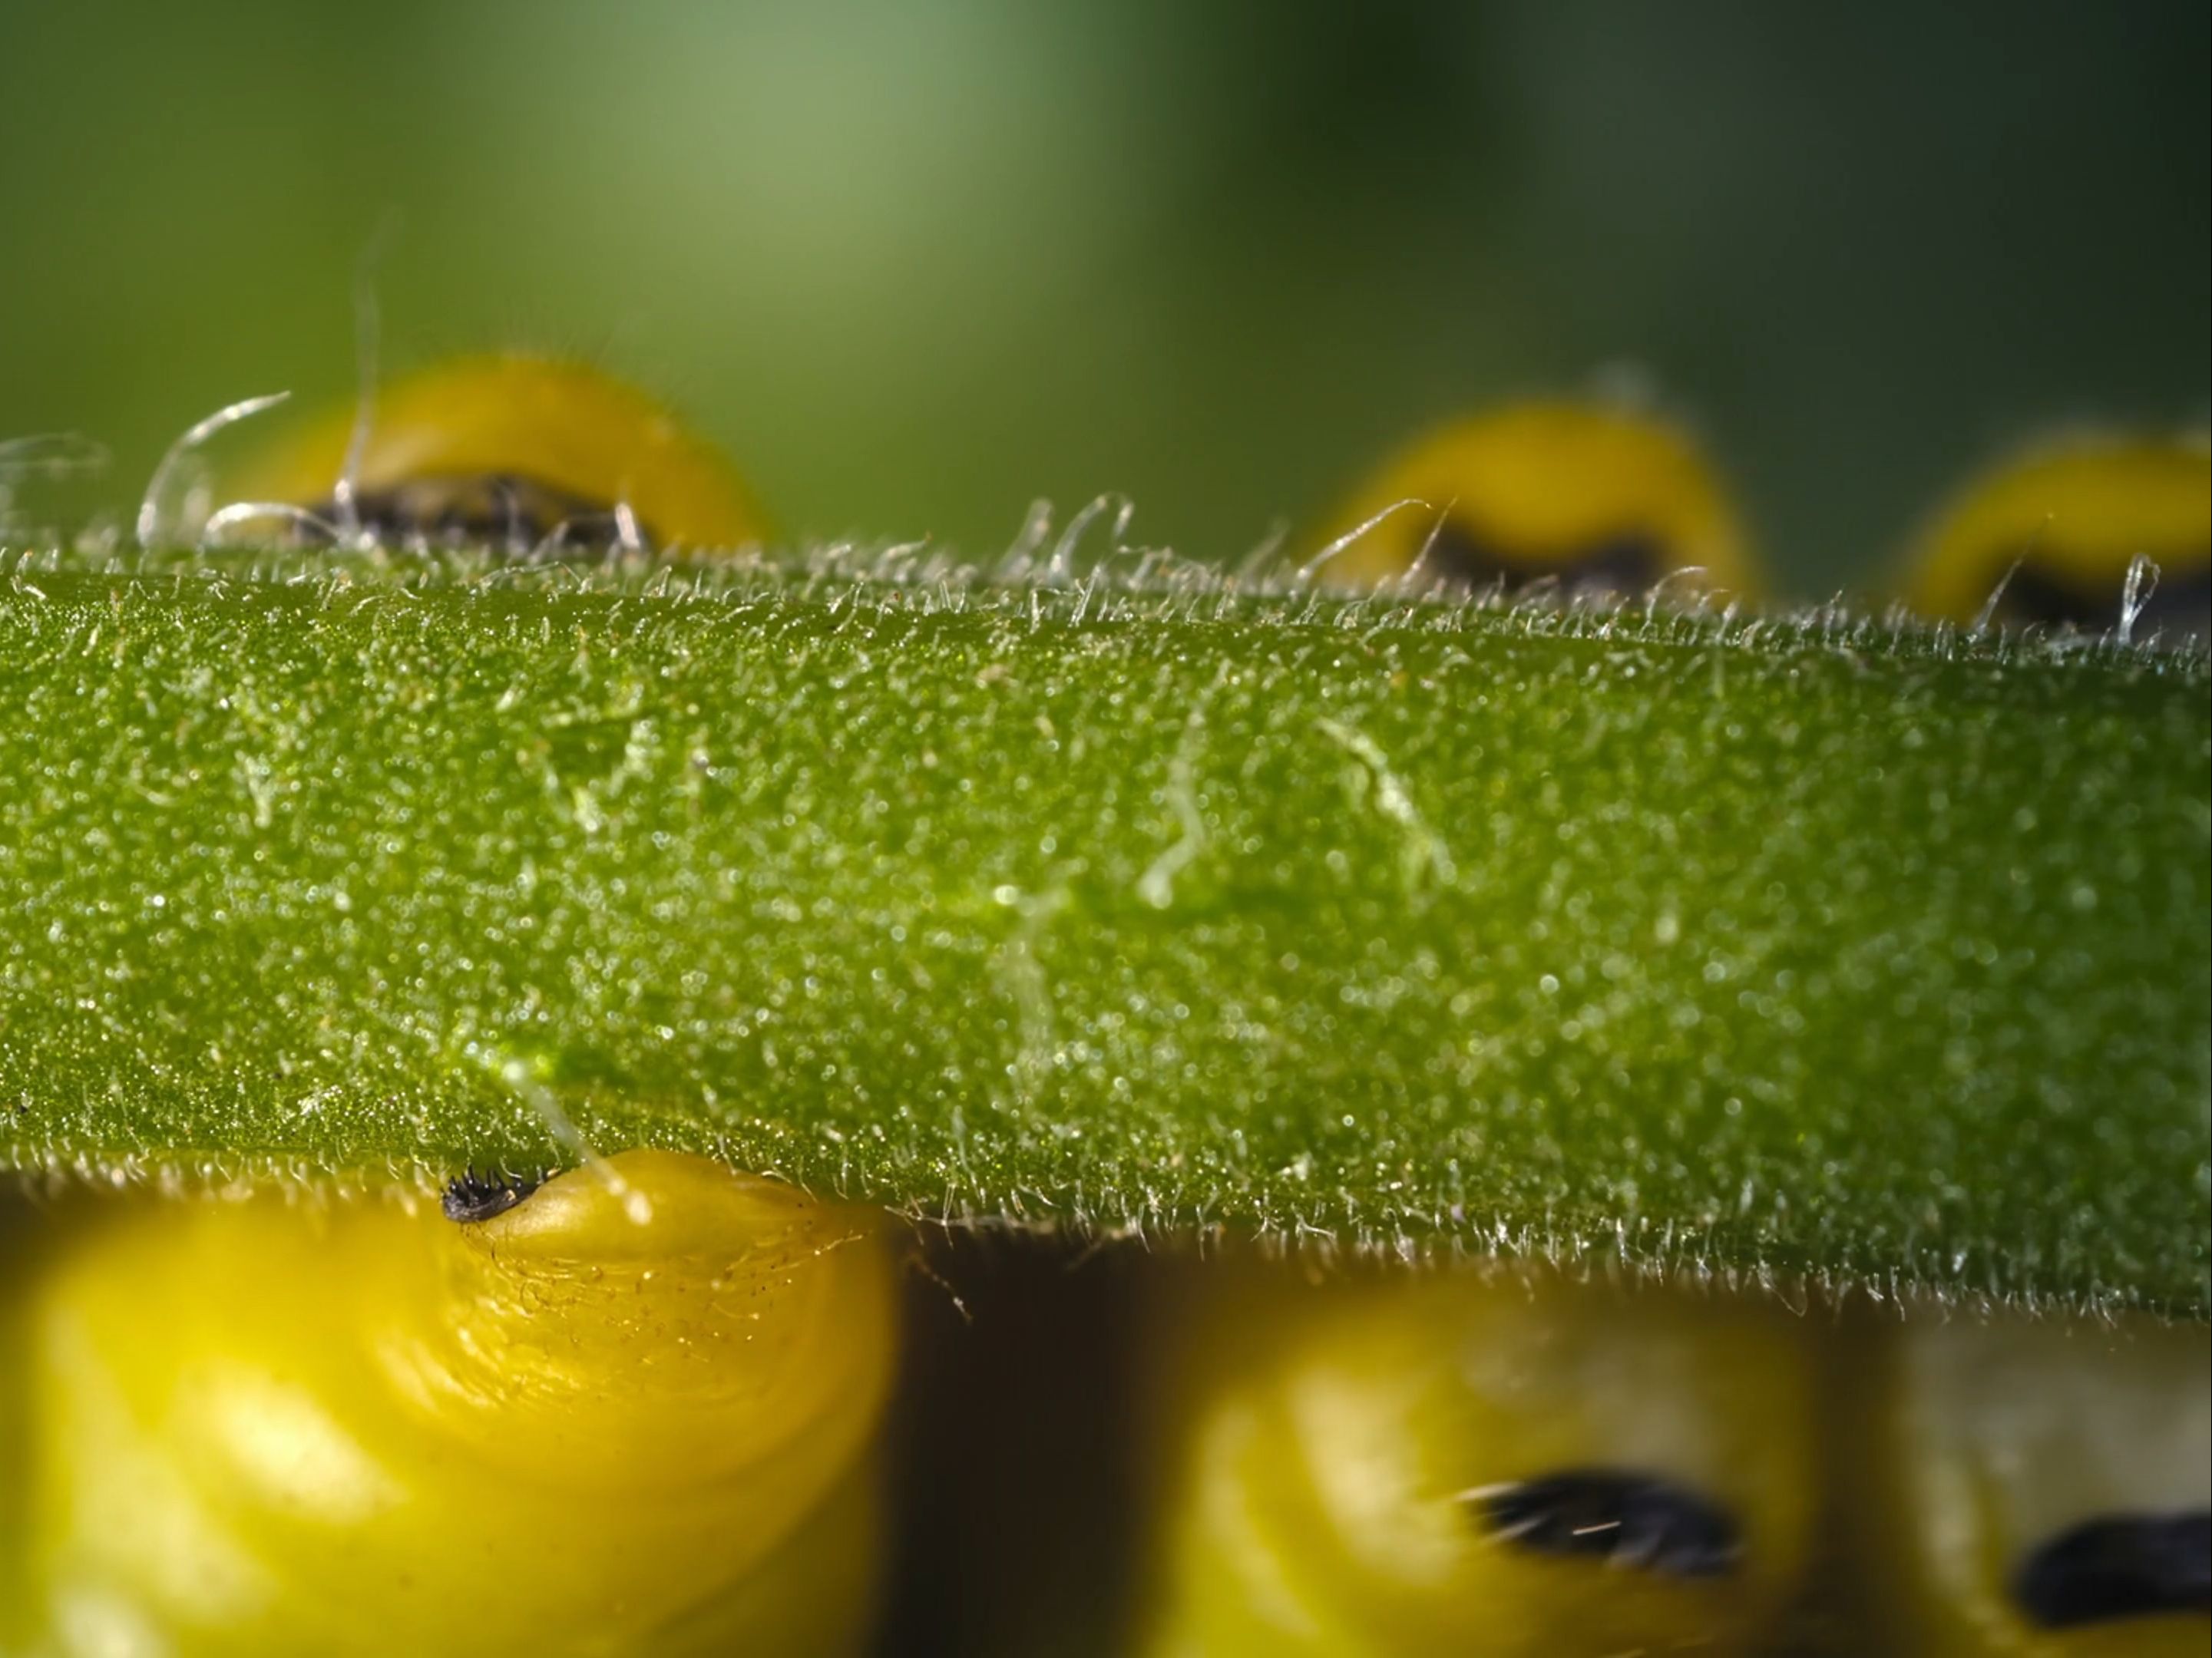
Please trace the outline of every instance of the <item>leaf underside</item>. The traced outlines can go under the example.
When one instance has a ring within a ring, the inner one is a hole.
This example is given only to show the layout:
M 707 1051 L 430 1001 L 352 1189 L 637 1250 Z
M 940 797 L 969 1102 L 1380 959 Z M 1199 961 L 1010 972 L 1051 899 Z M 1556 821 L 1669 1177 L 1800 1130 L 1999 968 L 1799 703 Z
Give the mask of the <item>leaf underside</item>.
M 21 560 L 0 605 L 0 1167 L 200 1181 L 437 1181 L 465 1167 L 536 1169 L 633 1143 L 679 1146 L 915 1213 L 1099 1229 L 1229 1229 L 1419 1254 L 1508 1254 L 2204 1315 L 2212 1171 L 2212 721 L 2203 654 L 1967 636 L 1909 626 L 1241 595 L 1227 584 L 995 586 L 797 569 L 523 571 L 297 555 L 244 565 Z

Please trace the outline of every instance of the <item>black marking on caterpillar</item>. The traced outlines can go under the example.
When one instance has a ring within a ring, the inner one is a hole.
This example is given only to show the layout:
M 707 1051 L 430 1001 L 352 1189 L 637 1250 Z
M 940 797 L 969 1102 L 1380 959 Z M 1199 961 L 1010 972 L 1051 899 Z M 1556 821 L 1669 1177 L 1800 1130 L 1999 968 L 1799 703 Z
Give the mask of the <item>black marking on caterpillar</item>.
M 1574 547 L 1556 566 L 1516 555 L 1487 539 L 1476 527 L 1449 516 L 1436 531 L 1428 550 L 1427 569 L 1448 581 L 1478 588 L 1497 584 L 1511 592 L 1549 574 L 1569 589 L 1596 588 L 1628 594 L 1646 592 L 1667 574 L 1668 566 L 1662 536 L 1640 531 L 1625 531 Z
M 2027 1556 L 2014 1581 L 2014 1598 L 2033 1621 L 2045 1629 L 2065 1629 L 2156 1614 L 2212 1612 L 2212 1514 L 2199 1510 L 2165 1515 L 2116 1515 L 2088 1521 L 2051 1538 Z
M 1650 1475 L 1607 1469 L 1568 1471 L 1527 1482 L 1480 1488 L 1465 1497 L 1495 1535 L 1527 1551 L 1556 1556 L 1588 1557 L 1674 1577 L 1701 1578 L 1727 1575 L 1740 1561 L 1742 1543 L 1736 1521 L 1716 1503 L 1681 1486 Z
M 1999 602 L 1998 614 L 2016 623 L 2099 629 L 2111 625 L 2118 603 L 2118 577 L 2107 577 L 2112 591 L 2100 591 L 2100 582 L 2076 573 L 2079 561 L 2052 557 L 2048 562 L 2025 561 L 2012 571 Z M 2177 562 L 2179 567 L 2163 574 L 2136 613 L 2134 626 L 2146 633 L 2160 627 L 2176 633 L 2203 632 L 2207 616 L 2212 616 L 2212 572 L 2206 569 L 2209 554 L 2201 548 Z
M 456 1223 L 469 1224 L 486 1221 L 519 1205 L 543 1183 L 547 1175 L 519 1175 L 503 1172 L 479 1172 L 472 1167 L 448 1182 L 441 1196 L 441 1209 L 447 1218 Z
M 490 546 L 525 554 L 550 544 L 588 549 L 617 545 L 623 540 L 621 520 L 616 507 L 518 473 L 488 471 L 481 474 L 425 476 L 402 479 L 381 489 L 361 492 L 355 502 L 355 514 L 363 531 L 385 545 L 408 545 L 418 541 L 433 547 Z M 335 501 L 324 501 L 312 509 L 318 519 L 334 521 L 338 510 Z M 655 542 L 648 527 L 639 525 L 638 533 L 648 546 Z

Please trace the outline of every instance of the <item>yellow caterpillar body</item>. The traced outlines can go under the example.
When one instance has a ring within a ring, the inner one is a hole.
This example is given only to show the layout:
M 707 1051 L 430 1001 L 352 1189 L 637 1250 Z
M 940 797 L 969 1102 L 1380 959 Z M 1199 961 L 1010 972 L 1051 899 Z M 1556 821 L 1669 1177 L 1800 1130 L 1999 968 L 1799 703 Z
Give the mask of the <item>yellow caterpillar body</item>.
M 2204 635 L 2212 623 L 2212 437 L 2201 431 L 2172 437 L 2111 433 L 2081 434 L 2040 442 L 1967 483 L 1935 516 L 1910 555 L 1904 587 L 1909 606 L 1923 615 L 1960 622 L 2039 623 L 2106 631 L 2120 623 L 2131 567 L 2140 556 L 2158 568 L 2140 579 L 2130 634 Z
M 398 381 L 375 398 L 358 443 L 355 413 L 342 410 L 245 465 L 228 483 L 232 498 L 307 508 L 342 529 L 358 529 L 378 537 L 529 548 L 554 538 L 599 544 L 634 538 L 650 546 L 720 550 L 762 541 L 768 520 L 727 462 L 647 395 L 595 369 L 573 362 L 518 354 L 460 358 Z
M 873 1219 L 696 1157 L 639 1151 L 558 1177 L 504 1212 L 464 1224 L 388 1203 L 161 1202 L 97 1218 L 33 1286 L 23 1317 L 31 1435 L 21 1592 L 42 1652 L 547 1654 L 855 1650 L 870 1626 L 878 1511 L 873 1444 L 895 1351 L 892 1273 Z
M 1757 591 L 1757 574 L 1737 513 L 1714 471 L 1686 434 L 1667 422 L 1605 404 L 1553 399 L 1509 404 L 1445 424 L 1413 442 L 1363 480 L 1316 539 L 1318 548 L 1334 546 L 1320 574 L 1329 586 L 1364 589 L 1418 570 L 1421 578 L 1478 589 L 1500 584 L 1510 590 L 1540 582 L 1635 595 L 1671 575 L 1698 570 L 1704 585 L 1736 595 Z

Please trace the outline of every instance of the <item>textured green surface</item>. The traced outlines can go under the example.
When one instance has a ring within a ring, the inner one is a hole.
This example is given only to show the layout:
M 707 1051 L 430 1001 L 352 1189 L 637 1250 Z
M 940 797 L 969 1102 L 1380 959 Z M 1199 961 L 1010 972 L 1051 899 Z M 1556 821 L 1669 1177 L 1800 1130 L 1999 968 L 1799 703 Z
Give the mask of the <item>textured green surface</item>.
M 549 1121 L 565 1113 L 592 1145 L 677 1144 L 925 1212 L 1118 1226 L 1232 1223 L 1371 1245 L 1574 1253 L 2205 1310 L 2212 1048 L 2212 722 L 2203 657 L 2022 647 L 1869 626 L 1751 624 L 1090 589 L 1056 591 L 755 574 L 706 581 L 267 568 L 255 580 L 65 571 L 33 560 L 0 595 L 0 1163 L 96 1170 L 435 1177 L 466 1163 L 572 1162 Z

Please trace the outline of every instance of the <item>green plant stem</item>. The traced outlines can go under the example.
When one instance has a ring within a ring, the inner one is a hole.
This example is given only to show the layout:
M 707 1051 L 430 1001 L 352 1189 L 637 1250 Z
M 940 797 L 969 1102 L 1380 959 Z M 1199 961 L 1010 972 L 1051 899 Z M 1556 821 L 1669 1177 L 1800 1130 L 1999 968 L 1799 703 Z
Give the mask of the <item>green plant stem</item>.
M 1902 627 L 1238 597 L 1218 586 L 1050 588 L 800 574 L 479 574 L 300 556 L 223 578 L 195 563 L 128 572 L 22 561 L 0 606 L 0 1164 L 110 1174 L 437 1181 L 468 1164 L 530 1169 L 635 1142 L 684 1146 L 920 1213 L 1105 1228 L 1228 1227 L 1410 1252 L 1528 1253 L 2204 1314 L 2212 1056 L 2212 723 L 2203 655 L 2020 643 Z

